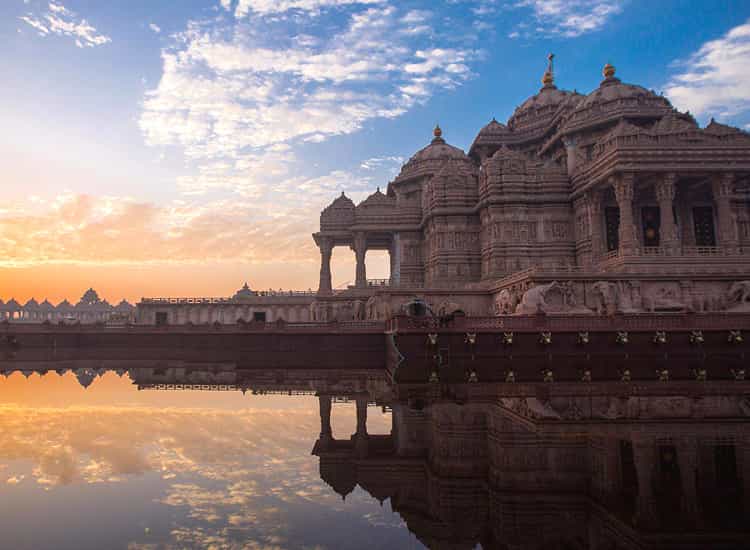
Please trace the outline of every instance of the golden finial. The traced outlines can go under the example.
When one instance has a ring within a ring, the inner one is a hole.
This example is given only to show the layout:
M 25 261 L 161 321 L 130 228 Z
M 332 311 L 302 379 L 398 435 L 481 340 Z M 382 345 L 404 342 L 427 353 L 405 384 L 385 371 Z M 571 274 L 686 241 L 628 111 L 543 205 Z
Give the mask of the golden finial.
M 553 60 L 555 56 L 552 52 L 547 55 L 548 65 L 546 70 L 542 78 L 542 82 L 545 87 L 552 86 L 554 84 L 553 67 Z
M 440 124 L 436 124 L 433 134 L 435 138 L 441 138 L 442 136 L 442 130 L 439 125 Z
M 615 73 L 615 67 L 609 63 L 606 63 L 603 69 L 602 73 L 605 78 L 610 78 L 614 77 Z

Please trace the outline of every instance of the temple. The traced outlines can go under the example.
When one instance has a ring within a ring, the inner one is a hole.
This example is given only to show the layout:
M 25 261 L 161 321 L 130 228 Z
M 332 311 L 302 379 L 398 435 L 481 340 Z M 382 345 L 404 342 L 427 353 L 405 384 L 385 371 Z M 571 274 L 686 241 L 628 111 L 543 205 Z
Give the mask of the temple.
M 622 83 L 611 64 L 605 65 L 601 85 L 586 96 L 556 87 L 551 54 L 540 91 L 519 105 L 506 124 L 493 120 L 479 131 L 467 153 L 447 143 L 438 125 L 431 143 L 412 156 L 395 179 L 357 205 L 343 193 L 320 213 L 320 230 L 312 236 L 322 255 L 315 317 L 344 320 L 357 311 L 356 301 L 369 300 L 364 316 L 371 319 L 388 317 L 416 296 L 444 314 L 456 309 L 473 316 L 508 314 L 691 311 L 747 311 L 750 307 L 750 257 L 745 253 L 750 245 L 750 134 L 713 120 L 702 129 L 690 114 L 677 111 L 666 98 L 640 86 Z M 330 259 L 334 246 L 351 247 L 356 257 L 356 284 L 342 292 L 332 290 Z M 388 250 L 390 257 L 390 278 L 383 281 L 368 281 L 364 261 L 369 250 Z

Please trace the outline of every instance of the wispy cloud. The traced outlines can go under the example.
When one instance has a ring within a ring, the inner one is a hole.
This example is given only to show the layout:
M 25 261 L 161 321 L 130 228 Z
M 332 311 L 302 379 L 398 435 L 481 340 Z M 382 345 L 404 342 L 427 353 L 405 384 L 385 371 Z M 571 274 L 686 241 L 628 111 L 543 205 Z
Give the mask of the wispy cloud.
M 80 18 L 77 14 L 60 3 L 50 2 L 47 10 L 40 14 L 29 13 L 19 18 L 36 30 L 40 36 L 54 35 L 72 37 L 79 48 L 99 46 L 111 42 L 111 38 L 97 31 L 86 19 Z
M 291 11 L 295 11 L 318 12 L 323 9 L 357 4 L 361 5 L 368 4 L 379 4 L 384 3 L 388 0 L 238 0 L 234 12 L 236 17 L 243 17 L 252 11 L 262 15 L 275 14 Z M 221 6 L 230 11 L 232 5 L 231 0 L 221 0 Z
M 509 38 L 514 38 L 538 36 L 558 36 L 572 38 L 600 30 L 607 24 L 610 18 L 622 11 L 625 0 L 521 0 L 515 3 L 514 7 L 521 9 L 531 9 L 533 16 L 534 24 L 523 24 L 509 34 Z M 496 9 L 496 1 L 486 0 L 480 3 L 480 8 L 486 11 Z
M 149 29 L 158 34 L 161 32 L 161 29 L 157 24 L 153 23 L 149 23 L 148 28 L 149 26 Z
M 674 64 L 680 71 L 671 78 L 665 88 L 665 93 L 678 108 L 690 110 L 694 115 L 713 115 L 721 117 L 731 117 L 750 110 L 750 73 L 747 68 L 750 64 L 750 20 L 743 24 L 733 28 L 722 37 L 705 43 L 694 54 L 684 61 L 679 61 Z
M 378 6 L 353 13 L 338 32 L 314 45 L 303 46 L 292 38 L 282 45 L 263 43 L 256 33 L 245 25 L 221 28 L 192 25 L 173 47 L 163 52 L 163 75 L 158 86 L 147 94 L 139 123 L 150 145 L 181 145 L 190 158 L 238 157 L 245 151 L 299 140 L 320 141 L 332 136 L 355 132 L 370 119 L 398 117 L 419 102 L 423 102 L 439 89 L 456 87 L 472 75 L 468 63 L 476 57 L 477 51 L 459 48 L 424 48 L 417 40 L 395 32 L 405 26 L 397 9 L 391 6 Z

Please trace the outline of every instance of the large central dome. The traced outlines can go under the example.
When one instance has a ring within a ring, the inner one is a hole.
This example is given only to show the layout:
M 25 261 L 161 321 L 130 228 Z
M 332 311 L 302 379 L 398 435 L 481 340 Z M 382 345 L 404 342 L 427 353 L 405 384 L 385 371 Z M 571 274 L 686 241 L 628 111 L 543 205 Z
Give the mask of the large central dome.
M 524 101 L 521 105 L 517 107 L 508 122 L 508 127 L 512 130 L 516 131 L 535 128 L 542 124 L 547 124 L 562 107 L 573 107 L 584 97 L 578 93 L 559 89 L 555 86 L 552 65 L 552 54 L 550 54 L 548 67 L 542 78 L 542 87 L 538 93 Z

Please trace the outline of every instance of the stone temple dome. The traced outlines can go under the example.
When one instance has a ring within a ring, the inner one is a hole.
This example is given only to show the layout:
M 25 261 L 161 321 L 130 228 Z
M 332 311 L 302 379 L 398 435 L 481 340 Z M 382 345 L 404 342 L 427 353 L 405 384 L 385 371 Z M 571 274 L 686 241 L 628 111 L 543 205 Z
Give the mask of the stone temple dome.
M 353 201 L 343 193 L 322 211 L 320 219 L 321 225 L 333 230 L 339 227 L 345 227 L 349 224 L 353 223 L 355 218 L 355 206 Z
M 454 160 L 469 161 L 469 159 L 462 149 L 453 146 L 447 143 L 442 136 L 442 130 L 438 124 L 433 131 L 434 137 L 430 144 L 413 155 L 402 168 L 401 172 L 393 182 L 398 184 L 400 180 L 405 180 L 428 174 L 434 174 L 439 168 L 443 161 Z
M 658 97 L 654 92 L 650 91 L 643 87 L 638 85 L 624 83 L 618 78 L 614 76 L 616 70 L 612 65 L 606 64 L 604 70 L 605 77 L 600 86 L 585 97 L 577 108 L 582 109 L 596 103 L 607 102 L 619 99 L 643 96 Z
M 543 85 L 539 92 L 526 100 L 516 108 L 513 114 L 508 121 L 508 128 L 512 130 L 521 130 L 536 127 L 549 121 L 552 116 L 557 113 L 560 108 L 564 106 L 573 107 L 584 97 L 579 93 L 559 89 L 555 86 L 552 62 L 554 57 L 551 53 L 548 57 L 549 62 L 548 67 L 542 78 Z
M 609 64 L 605 64 L 603 71 L 604 78 L 598 87 L 579 102 L 568 118 L 563 129 L 566 133 L 573 132 L 621 118 L 640 119 L 656 119 L 672 111 L 673 108 L 667 99 L 641 86 L 624 83 L 615 76 L 615 67 Z
M 481 129 L 474 140 L 470 148 L 470 155 L 479 147 L 487 147 L 494 148 L 503 146 L 506 142 L 510 130 L 503 124 L 493 118 L 490 122 Z

